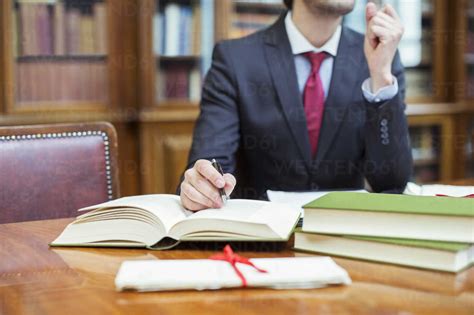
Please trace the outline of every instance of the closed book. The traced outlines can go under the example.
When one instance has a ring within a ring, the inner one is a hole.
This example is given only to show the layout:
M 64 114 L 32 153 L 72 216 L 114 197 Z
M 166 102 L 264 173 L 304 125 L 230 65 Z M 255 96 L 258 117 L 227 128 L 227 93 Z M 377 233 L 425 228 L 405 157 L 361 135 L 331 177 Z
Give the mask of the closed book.
M 38 55 L 39 51 L 37 34 L 36 27 L 36 5 L 27 3 L 20 3 L 19 6 L 19 27 L 20 37 L 19 41 L 20 51 L 20 55 L 25 56 Z
M 51 55 L 53 52 L 53 37 L 52 20 L 49 11 L 48 5 L 44 4 L 37 4 L 36 7 L 36 28 L 38 41 L 38 45 L 39 51 L 37 52 L 41 55 Z
M 80 21 L 80 50 L 81 54 L 91 55 L 95 53 L 95 37 L 94 20 L 93 16 L 89 15 L 82 15 Z
M 294 249 L 299 250 L 313 252 L 372 261 L 382 262 L 407 266 L 450 272 L 458 272 L 466 268 L 474 263 L 474 245 L 466 243 L 457 243 L 433 241 L 426 241 L 403 239 L 356 236 L 339 236 L 308 233 L 298 230 L 295 234 L 295 242 Z
M 238 288 L 243 286 L 242 279 L 246 280 L 246 286 L 279 289 L 307 289 L 320 288 L 332 285 L 347 285 L 352 283 L 348 273 L 334 262 L 330 257 L 300 257 L 296 258 L 261 258 L 249 259 L 254 267 L 239 262 L 236 266 L 241 274 L 241 279 L 229 262 L 208 259 L 125 261 L 121 266 L 115 280 L 117 290 L 131 290 L 145 292 L 150 291 L 199 290 L 214 290 L 224 288 Z
M 200 70 L 197 68 L 192 69 L 192 70 L 189 75 L 189 96 L 190 100 L 198 103 L 201 97 L 202 82 Z
M 156 12 L 153 17 L 153 51 L 155 56 L 158 56 L 162 54 L 162 46 L 163 28 L 162 30 L 163 22 L 163 14 L 158 12 Z
M 190 52 L 189 45 L 190 47 L 190 34 L 191 30 L 189 21 L 191 21 L 191 13 L 192 15 L 191 7 L 187 6 L 181 6 L 180 8 L 179 27 L 178 31 L 179 41 L 178 55 L 188 55 Z
M 144 247 L 152 249 L 165 249 L 175 246 L 181 241 L 287 241 L 292 233 L 300 215 L 298 210 L 288 205 L 262 201 L 230 199 L 222 209 L 210 209 L 197 212 L 191 212 L 182 207 L 179 196 L 173 195 L 144 195 L 123 198 L 78 210 L 83 212 L 88 211 L 66 227 L 59 237 L 51 243 L 52 246 L 125 247 Z
M 190 70 L 188 66 L 179 64 L 174 64 L 166 68 L 166 87 L 165 96 L 166 98 L 185 99 L 189 97 L 189 74 Z
M 194 55 L 200 55 L 201 53 L 201 21 L 202 17 L 201 10 L 201 6 L 199 5 L 193 5 L 192 20 L 191 37 L 192 45 L 191 43 L 192 50 L 191 54 Z
M 326 234 L 355 235 L 402 238 L 440 241 L 474 243 L 474 199 L 466 198 L 397 195 L 389 194 L 365 194 L 346 192 L 332 192 L 304 206 L 305 216 L 303 226 L 303 231 Z
M 62 55 L 66 54 L 66 31 L 65 10 L 64 3 L 60 2 L 54 5 L 54 17 L 53 21 L 54 37 L 54 55 Z
M 66 43 L 67 53 L 71 55 L 77 55 L 81 53 L 81 49 L 80 45 L 81 41 L 81 12 L 76 9 L 69 9 L 66 14 Z
M 94 36 L 94 51 L 96 54 L 103 55 L 107 54 L 107 42 L 108 38 L 107 34 L 108 30 L 107 25 L 107 5 L 102 2 L 94 3 L 93 10 L 94 28 L 93 32 Z
M 179 54 L 179 43 L 180 37 L 179 39 L 180 19 L 180 6 L 175 3 L 168 3 L 165 8 L 165 49 L 164 51 L 166 56 L 175 56 Z

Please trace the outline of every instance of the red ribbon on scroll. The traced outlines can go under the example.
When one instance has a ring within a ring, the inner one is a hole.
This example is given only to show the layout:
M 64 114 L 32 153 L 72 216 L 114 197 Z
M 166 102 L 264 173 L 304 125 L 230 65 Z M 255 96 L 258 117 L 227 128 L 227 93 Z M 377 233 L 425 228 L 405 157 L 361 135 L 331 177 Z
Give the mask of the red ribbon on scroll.
M 217 254 L 210 257 L 209 259 L 214 260 L 218 260 L 225 261 L 230 263 L 235 272 L 242 282 L 242 287 L 247 287 L 247 280 L 237 266 L 237 263 L 240 263 L 248 265 L 252 267 L 258 271 L 262 273 L 267 273 L 267 271 L 259 268 L 252 263 L 249 259 L 238 255 L 233 252 L 232 248 L 228 245 L 226 245 L 223 250 L 223 254 Z

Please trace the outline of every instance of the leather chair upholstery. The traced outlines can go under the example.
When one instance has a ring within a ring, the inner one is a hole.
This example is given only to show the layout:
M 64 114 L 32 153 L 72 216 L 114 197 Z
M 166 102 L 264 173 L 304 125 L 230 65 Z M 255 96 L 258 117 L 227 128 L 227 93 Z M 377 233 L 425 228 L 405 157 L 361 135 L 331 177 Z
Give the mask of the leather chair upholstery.
M 119 197 L 117 161 L 117 138 L 115 128 L 110 123 L 93 123 L 91 124 L 23 126 L 15 127 L 0 127 L 0 223 L 6 223 L 71 217 L 75 217 L 79 208 L 107 201 Z

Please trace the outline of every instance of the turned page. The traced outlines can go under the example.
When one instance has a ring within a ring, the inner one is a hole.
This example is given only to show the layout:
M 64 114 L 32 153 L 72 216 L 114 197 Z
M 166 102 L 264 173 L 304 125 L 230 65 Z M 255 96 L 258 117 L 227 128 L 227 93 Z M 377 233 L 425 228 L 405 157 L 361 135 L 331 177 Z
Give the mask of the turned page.
M 174 224 L 185 219 L 193 213 L 187 210 L 182 207 L 179 196 L 173 195 L 156 195 L 147 195 L 127 197 L 121 198 L 101 204 L 80 209 L 79 211 L 86 211 L 100 209 L 124 209 L 129 208 L 142 209 L 147 211 L 158 217 L 163 224 L 167 233 Z

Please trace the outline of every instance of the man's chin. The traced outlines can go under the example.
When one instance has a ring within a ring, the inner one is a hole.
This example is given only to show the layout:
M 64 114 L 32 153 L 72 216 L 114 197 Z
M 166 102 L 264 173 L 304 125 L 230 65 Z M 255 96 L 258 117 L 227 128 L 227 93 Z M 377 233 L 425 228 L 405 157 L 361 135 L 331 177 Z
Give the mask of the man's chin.
M 303 0 L 309 10 L 313 11 L 316 13 L 328 15 L 342 16 L 347 14 L 351 12 L 354 8 L 355 0 Z

